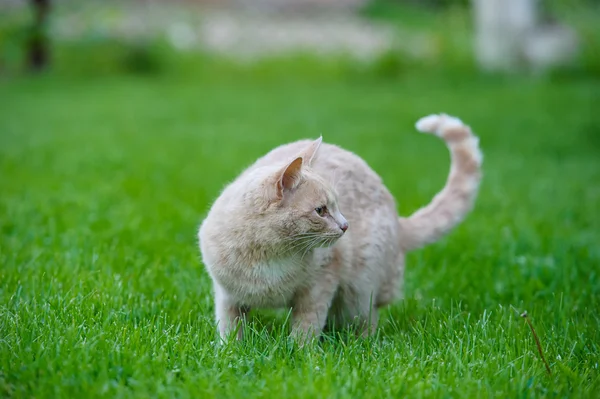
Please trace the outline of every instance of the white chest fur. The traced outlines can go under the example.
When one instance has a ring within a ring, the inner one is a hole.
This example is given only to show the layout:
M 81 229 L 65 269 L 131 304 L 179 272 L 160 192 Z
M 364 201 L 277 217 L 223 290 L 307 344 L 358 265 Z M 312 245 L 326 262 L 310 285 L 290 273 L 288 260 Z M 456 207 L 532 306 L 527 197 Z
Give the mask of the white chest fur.
M 237 267 L 227 273 L 216 276 L 220 284 L 238 304 L 256 308 L 275 308 L 291 306 L 294 295 L 300 287 L 310 284 L 315 275 L 316 271 L 320 269 L 327 255 L 328 249 L 318 249 L 301 259 L 297 258 L 280 259 L 258 263 L 251 266 Z
M 300 259 L 280 259 L 280 260 L 256 264 L 249 270 L 251 279 L 257 283 L 247 293 L 245 300 L 252 303 L 248 303 L 249 306 L 270 307 L 275 307 L 288 306 L 292 300 L 295 292 L 302 283 L 305 283 L 308 276 L 307 270 L 308 262 Z

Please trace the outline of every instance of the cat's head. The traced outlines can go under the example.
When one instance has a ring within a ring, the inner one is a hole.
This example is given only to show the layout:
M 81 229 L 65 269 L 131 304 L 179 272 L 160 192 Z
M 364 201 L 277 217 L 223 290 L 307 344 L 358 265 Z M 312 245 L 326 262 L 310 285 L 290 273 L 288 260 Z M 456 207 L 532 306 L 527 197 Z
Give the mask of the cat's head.
M 284 248 L 290 243 L 289 247 L 294 248 L 294 244 L 299 248 L 310 246 L 329 246 L 342 236 L 348 228 L 348 223 L 339 208 L 337 194 L 332 184 L 316 173 L 311 166 L 317 155 L 322 139 L 320 138 L 310 144 L 300 153 L 276 169 L 272 169 L 260 186 L 262 191 L 265 206 L 260 214 L 264 226 L 269 226 L 281 240 L 281 244 Z
M 279 163 L 252 169 L 238 180 L 228 186 L 215 202 L 199 230 L 199 238 L 204 261 L 208 265 L 217 265 L 223 263 L 231 263 L 264 261 L 265 256 L 292 256 L 305 254 L 312 248 L 331 245 L 343 236 L 349 224 L 340 211 L 336 192 L 333 186 L 310 167 L 315 159 L 321 143 L 319 138 L 288 159 L 281 159 Z

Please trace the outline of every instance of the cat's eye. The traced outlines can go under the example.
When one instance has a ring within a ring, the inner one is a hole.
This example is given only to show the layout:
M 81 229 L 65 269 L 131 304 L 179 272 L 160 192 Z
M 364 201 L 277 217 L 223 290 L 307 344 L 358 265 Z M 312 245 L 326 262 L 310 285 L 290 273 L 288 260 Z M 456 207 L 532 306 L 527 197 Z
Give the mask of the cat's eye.
M 323 216 L 325 215 L 327 211 L 327 207 L 326 206 L 323 206 L 315 208 L 315 210 L 319 216 Z

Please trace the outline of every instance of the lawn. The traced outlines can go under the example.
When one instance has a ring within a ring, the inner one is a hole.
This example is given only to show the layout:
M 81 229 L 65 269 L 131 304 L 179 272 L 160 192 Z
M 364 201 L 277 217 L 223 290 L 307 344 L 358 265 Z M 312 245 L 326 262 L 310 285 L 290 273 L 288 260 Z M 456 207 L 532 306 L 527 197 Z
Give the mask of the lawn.
M 195 73 L 135 75 L 119 73 L 94 76 L 52 73 L 37 77 L 16 77 L 0 80 L 0 397 L 294 397 L 594 397 L 600 390 L 600 143 L 600 81 L 588 75 L 572 75 L 555 78 L 496 77 L 409 67 L 391 77 L 376 68 L 361 74 L 354 68 L 332 67 L 301 60 L 272 62 L 249 70 L 209 63 Z M 442 111 L 458 115 L 478 133 L 485 156 L 483 185 L 474 213 L 447 238 L 409 256 L 406 274 L 406 299 L 384 310 L 378 336 L 363 341 L 346 336 L 326 336 L 322 343 L 299 349 L 286 340 L 286 313 L 257 312 L 251 323 L 252 331 L 243 342 L 216 346 L 210 281 L 201 263 L 195 235 L 201 219 L 221 188 L 256 158 L 280 143 L 320 136 L 359 154 L 379 173 L 398 201 L 400 213 L 407 214 L 428 202 L 443 184 L 450 162 L 442 142 L 416 133 L 413 126 L 418 117 Z M 548 376 L 529 328 L 518 314 L 527 310 L 553 374 Z

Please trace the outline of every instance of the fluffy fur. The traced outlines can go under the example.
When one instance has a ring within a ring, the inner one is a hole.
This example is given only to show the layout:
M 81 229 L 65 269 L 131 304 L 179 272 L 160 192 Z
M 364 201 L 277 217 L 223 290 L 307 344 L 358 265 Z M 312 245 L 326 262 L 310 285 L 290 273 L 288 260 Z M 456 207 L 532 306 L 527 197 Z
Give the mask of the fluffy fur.
M 445 186 L 430 204 L 408 217 L 399 217 L 394 199 L 376 173 L 358 156 L 337 146 L 316 141 L 299 141 L 276 148 L 258 160 L 225 188 L 212 206 L 199 231 L 200 247 L 204 263 L 213 281 L 216 319 L 221 337 L 225 338 L 235 330 L 239 339 L 243 333 L 243 323 L 238 323 L 251 308 L 292 307 L 292 335 L 296 337 L 318 335 L 327 324 L 340 327 L 356 322 L 362 334 L 370 334 L 378 323 L 378 308 L 390 303 L 401 295 L 406 253 L 437 240 L 462 221 L 471 208 L 477 195 L 481 174 L 482 157 L 477 138 L 459 119 L 442 114 L 426 116 L 415 124 L 419 131 L 437 135 L 446 142 L 452 157 L 451 170 Z

